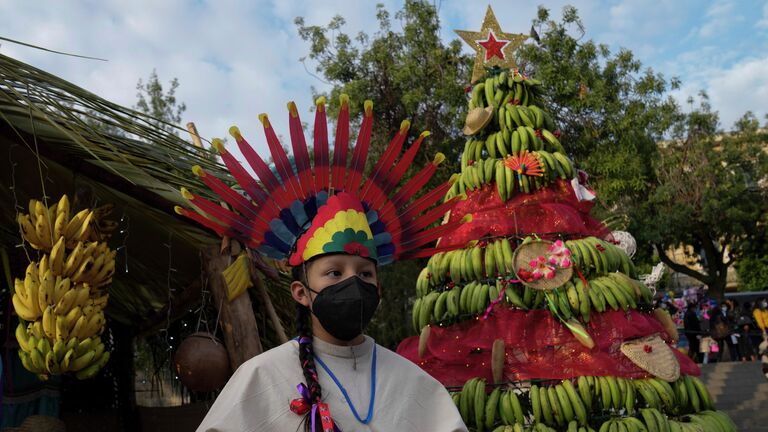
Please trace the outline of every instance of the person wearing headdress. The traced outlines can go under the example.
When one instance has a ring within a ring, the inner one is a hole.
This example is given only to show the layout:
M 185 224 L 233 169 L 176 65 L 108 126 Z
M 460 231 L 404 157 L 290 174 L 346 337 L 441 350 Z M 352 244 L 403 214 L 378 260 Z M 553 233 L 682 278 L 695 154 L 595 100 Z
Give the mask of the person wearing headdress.
M 181 191 L 197 211 L 177 207 L 176 211 L 269 257 L 280 260 L 287 259 L 292 271 L 291 295 L 296 302 L 298 337 L 252 358 L 237 369 L 201 423 L 198 432 L 287 431 L 468 431 L 448 391 L 418 366 L 380 345 L 363 333 L 379 304 L 383 288 L 377 276 L 378 267 L 398 260 L 432 255 L 437 249 L 428 246 L 464 221 L 433 226 L 461 197 L 438 203 L 455 181 L 455 177 L 416 198 L 444 158 L 441 154 L 399 188 L 400 182 L 427 133 L 422 133 L 401 157 L 409 125 L 406 120 L 368 176 L 364 175 L 373 119 L 371 101 L 366 101 L 358 139 L 348 164 L 349 113 L 347 96 L 342 95 L 332 162 L 329 150 L 324 98 L 317 100 L 312 164 L 296 106 L 289 103 L 289 121 L 294 160 L 284 152 L 266 115 L 260 116 L 275 168 L 274 172 L 234 127 L 229 131 L 259 181 L 251 177 L 220 141 L 213 142 L 246 197 L 197 166 L 193 170 L 232 210 L 185 190 Z

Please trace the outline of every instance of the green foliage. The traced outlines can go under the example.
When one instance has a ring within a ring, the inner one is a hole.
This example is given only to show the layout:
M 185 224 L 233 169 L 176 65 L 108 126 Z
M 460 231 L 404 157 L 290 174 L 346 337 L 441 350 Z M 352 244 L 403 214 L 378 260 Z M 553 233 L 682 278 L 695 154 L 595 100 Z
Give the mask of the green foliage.
M 402 261 L 392 265 L 379 268 L 378 276 L 382 286 L 382 302 L 366 332 L 376 340 L 381 345 L 394 350 L 401 341 L 411 335 L 410 312 L 413 301 L 414 288 L 416 277 L 421 270 L 426 264 L 426 260 Z
M 759 255 L 750 255 L 743 256 L 737 263 L 736 266 L 740 281 L 740 291 L 760 291 L 768 289 L 768 254 Z
M 679 86 L 677 79 L 669 81 L 649 68 L 645 69 L 629 50 L 622 49 L 613 54 L 606 45 L 583 39 L 585 30 L 575 7 L 564 7 L 560 22 L 552 20 L 549 9 L 540 6 L 534 25 L 540 37 L 540 42 L 527 44 L 519 52 L 519 63 L 524 72 L 542 81 L 545 102 L 563 132 L 562 141 L 576 162 L 590 174 L 591 184 L 596 188 L 599 198 L 614 214 L 618 211 L 630 214 L 634 203 L 646 194 L 647 186 L 654 179 L 650 163 L 656 153 L 656 144 L 679 116 L 677 106 L 667 92 Z
M 707 284 L 713 297 L 721 297 L 724 291 L 728 267 L 743 257 L 747 260 L 738 267 L 745 271 L 746 281 L 749 285 L 758 284 L 763 272 L 767 220 L 765 212 L 768 195 L 768 155 L 765 151 L 768 141 L 768 134 L 758 129 L 753 115 L 747 113 L 736 125 L 736 130 L 729 133 L 718 132 L 718 115 L 711 107 L 706 93 L 701 93 L 699 106 L 673 127 L 673 138 L 662 145 L 653 165 L 656 181 L 651 187 L 649 197 L 642 205 L 635 219 L 645 240 L 654 245 L 662 260 L 675 269 Z M 703 272 L 672 263 L 662 252 L 680 245 L 690 245 L 704 252 L 700 260 Z
M 154 122 L 156 127 L 165 131 L 178 135 L 178 130 L 177 126 L 181 121 L 181 116 L 186 109 L 186 105 L 177 101 L 175 94 L 179 84 L 177 78 L 173 78 L 169 84 L 169 89 L 165 92 L 155 69 L 153 70 L 146 83 L 140 79 L 137 84 L 137 103 L 133 108 L 154 118 Z

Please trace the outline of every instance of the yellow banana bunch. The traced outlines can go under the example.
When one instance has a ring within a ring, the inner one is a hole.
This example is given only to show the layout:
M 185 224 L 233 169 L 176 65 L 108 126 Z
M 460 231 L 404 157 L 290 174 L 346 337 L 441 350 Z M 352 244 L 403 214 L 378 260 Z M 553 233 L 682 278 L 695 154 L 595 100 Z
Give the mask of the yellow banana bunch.
M 19 317 L 28 323 L 20 323 L 16 330 L 16 337 L 20 347 L 19 353 L 23 366 L 45 380 L 49 375 L 72 372 L 82 379 L 92 376 L 108 361 L 109 356 L 99 338 L 104 329 L 105 321 L 104 311 L 108 301 L 108 293 L 102 287 L 110 283 L 115 269 L 115 253 L 103 240 L 116 228 L 116 223 L 103 219 L 113 210 L 110 204 L 93 210 L 85 209 L 71 217 L 69 201 L 66 195 L 49 208 L 37 200 L 30 200 L 29 213 L 18 216 L 22 237 L 35 248 L 45 251 L 39 262 L 30 262 L 23 279 L 15 279 L 12 302 Z
M 243 252 L 222 272 L 227 288 L 227 296 L 230 301 L 240 295 L 253 285 L 249 266 L 250 262 L 247 253 Z
M 89 337 L 82 339 L 75 337 L 64 339 L 56 339 L 52 342 L 43 335 L 36 335 L 38 330 L 31 324 L 27 327 L 20 323 L 16 328 L 15 335 L 20 347 L 19 355 L 23 366 L 28 370 L 38 375 L 41 379 L 45 380 L 51 375 L 57 375 L 69 372 L 75 373 L 77 378 L 82 379 L 91 377 L 103 367 L 109 359 L 110 352 L 106 350 L 104 345 L 99 337 Z

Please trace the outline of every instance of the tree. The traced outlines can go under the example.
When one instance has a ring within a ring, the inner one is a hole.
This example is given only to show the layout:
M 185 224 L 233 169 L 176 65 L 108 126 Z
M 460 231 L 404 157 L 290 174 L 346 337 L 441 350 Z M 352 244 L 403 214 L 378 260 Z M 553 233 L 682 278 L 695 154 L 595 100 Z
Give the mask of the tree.
M 663 76 L 642 65 L 629 50 L 622 49 L 612 54 L 607 45 L 584 39 L 585 29 L 574 7 L 566 6 L 559 22 L 553 20 L 548 9 L 540 7 L 532 24 L 541 41 L 528 44 L 519 51 L 520 68 L 543 82 L 543 97 L 560 128 L 571 157 L 590 175 L 590 182 L 598 192 L 598 196 L 610 213 L 632 214 L 635 203 L 646 195 L 648 183 L 654 179 L 650 162 L 657 152 L 656 144 L 679 117 L 678 107 L 667 91 L 678 88 L 680 82 L 674 78 L 668 82 Z
M 737 122 L 733 132 L 723 133 L 718 128 L 718 113 L 712 110 L 706 92 L 700 94 L 700 105 L 673 127 L 673 139 L 663 145 L 654 161 L 655 181 L 650 189 L 648 199 L 642 205 L 642 211 L 636 219 L 642 227 L 641 231 L 663 261 L 672 269 L 701 281 L 708 286 L 710 295 L 722 299 L 725 289 L 728 268 L 744 256 L 752 260 L 745 262 L 765 268 L 764 258 L 758 254 L 765 252 L 766 226 L 766 200 L 768 196 L 768 155 L 765 151 L 768 134 L 757 129 L 757 121 L 750 112 Z M 674 262 L 666 253 L 669 248 L 688 244 L 701 253 L 695 257 L 703 269 L 698 270 Z M 766 272 L 742 267 L 748 283 L 752 278 Z
M 170 88 L 165 93 L 156 71 L 154 68 L 146 83 L 139 79 L 137 86 L 137 103 L 133 108 L 155 118 L 154 122 L 159 129 L 178 135 L 178 130 L 176 126 L 181 122 L 181 116 L 186 109 L 186 105 L 177 101 L 175 94 L 179 84 L 177 78 L 173 78 L 169 84 Z

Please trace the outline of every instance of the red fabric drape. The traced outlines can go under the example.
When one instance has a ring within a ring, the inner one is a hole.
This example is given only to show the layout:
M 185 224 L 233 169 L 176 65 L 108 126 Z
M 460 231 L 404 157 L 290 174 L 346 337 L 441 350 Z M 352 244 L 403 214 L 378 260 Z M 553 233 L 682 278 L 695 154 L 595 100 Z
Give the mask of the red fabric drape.
M 656 334 L 667 337 L 660 323 L 653 316 L 637 311 L 611 311 L 601 314 L 593 314 L 586 328 L 595 342 L 595 346 L 591 351 L 579 343 L 565 326 L 552 317 L 551 313 L 545 310 L 525 311 L 497 306 L 487 320 L 477 319 L 456 324 L 445 328 L 433 327 L 424 357 L 418 358 L 418 336 L 405 339 L 398 347 L 397 352 L 420 366 L 445 386 L 462 386 L 466 380 L 475 377 L 482 377 L 491 382 L 492 378 L 490 362 L 492 344 L 496 338 L 504 339 L 506 346 L 505 378 L 509 380 L 562 379 L 580 376 L 620 376 L 630 379 L 650 376 L 621 353 L 620 346 L 623 341 Z M 677 350 L 673 349 L 680 363 L 682 374 L 700 375 L 698 366 Z
M 536 234 L 543 238 L 553 237 L 560 233 L 565 233 L 570 236 L 578 238 L 589 236 L 604 238 L 609 234 L 609 230 L 599 221 L 588 215 L 594 203 L 587 201 L 578 201 L 569 182 L 558 180 L 548 188 L 532 194 L 519 194 L 503 204 L 495 187 L 488 184 L 479 190 L 468 192 L 466 200 L 458 203 L 451 213 L 451 220 L 459 220 L 469 212 L 473 215 L 472 223 L 465 224 L 450 234 L 441 239 L 440 246 L 451 245 L 466 245 L 467 242 L 489 236 L 503 236 Z

